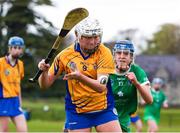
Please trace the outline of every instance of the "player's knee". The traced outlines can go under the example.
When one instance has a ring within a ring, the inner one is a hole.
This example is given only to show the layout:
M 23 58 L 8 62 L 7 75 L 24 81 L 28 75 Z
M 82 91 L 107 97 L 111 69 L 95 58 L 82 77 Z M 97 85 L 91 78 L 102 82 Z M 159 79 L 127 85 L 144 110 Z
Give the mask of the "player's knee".
M 139 131 L 142 131 L 143 126 L 141 125 L 139 125 L 138 128 Z
M 157 132 L 158 131 L 158 127 L 155 125 L 154 125 L 149 128 L 150 132 Z
M 4 124 L 3 126 L 3 123 L 0 127 L 0 132 L 8 132 L 9 128 L 8 129 L 8 124 Z
M 158 131 L 158 127 L 156 125 L 154 128 L 154 132 L 157 132 Z
M 137 130 L 139 132 L 143 131 L 142 130 L 142 126 L 140 127 L 138 127 Z
M 17 128 L 17 132 L 24 132 L 24 133 L 28 132 L 27 128 Z
M 28 130 L 27 125 L 20 125 L 22 126 L 17 126 L 17 132 L 28 132 Z
M 1 127 L 0 132 L 8 132 L 8 127 Z

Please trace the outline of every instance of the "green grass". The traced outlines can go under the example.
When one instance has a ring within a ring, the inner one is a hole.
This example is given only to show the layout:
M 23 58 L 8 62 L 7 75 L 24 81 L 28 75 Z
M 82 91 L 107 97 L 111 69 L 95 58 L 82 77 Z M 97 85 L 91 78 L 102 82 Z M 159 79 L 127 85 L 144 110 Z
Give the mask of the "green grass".
M 31 132 L 62 132 L 63 130 L 64 121 L 52 121 L 36 120 L 31 120 L 27 122 L 28 126 L 28 131 Z M 13 132 L 17 131 L 15 129 L 15 127 L 11 122 L 10 124 L 10 128 L 8 129 L 12 132 Z
M 28 121 L 28 128 L 29 132 L 59 132 L 63 131 L 64 122 L 65 118 L 64 103 L 62 100 L 52 99 L 47 99 L 45 100 L 23 100 L 23 107 L 28 109 L 31 110 L 31 119 L 32 120 Z M 180 109 L 169 109 L 165 110 L 163 109 L 161 113 L 161 120 L 159 126 L 159 131 L 162 132 L 180 132 L 180 125 L 179 127 L 180 119 Z M 10 131 L 12 132 L 16 131 L 15 128 L 15 127 L 11 122 L 10 125 Z M 48 105 L 49 107 L 49 111 L 46 112 L 44 111 L 43 110 L 44 105 Z M 146 122 L 145 124 L 143 120 L 143 131 L 145 132 L 147 131 L 147 127 Z M 143 113 L 143 108 L 140 108 L 139 110 L 139 114 L 142 119 Z M 135 129 L 132 125 L 131 127 L 131 131 L 135 131 Z

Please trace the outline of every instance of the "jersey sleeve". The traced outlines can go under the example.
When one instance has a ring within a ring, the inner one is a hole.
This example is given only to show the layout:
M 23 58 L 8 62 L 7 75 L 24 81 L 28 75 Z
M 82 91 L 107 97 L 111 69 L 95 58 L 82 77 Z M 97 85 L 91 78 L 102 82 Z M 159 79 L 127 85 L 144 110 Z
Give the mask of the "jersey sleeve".
M 17 63 L 18 67 L 17 65 L 18 73 L 20 74 L 20 78 L 23 79 L 24 77 L 24 63 L 20 60 L 18 60 L 18 65 Z
M 141 85 L 144 85 L 150 83 L 148 78 L 145 72 L 140 66 L 136 66 L 137 70 L 136 68 L 135 74 L 138 81 Z
M 50 75 L 61 75 L 64 70 L 64 67 L 62 62 L 61 53 L 59 53 L 55 58 L 52 64 L 51 65 L 51 66 L 48 72 Z
M 106 74 L 109 74 L 114 73 L 115 69 L 114 70 L 114 65 L 113 58 L 111 52 L 108 48 L 105 48 L 101 50 L 101 52 L 100 57 L 98 61 L 97 74 L 101 74 L 99 73 L 104 74 L 102 73 Z

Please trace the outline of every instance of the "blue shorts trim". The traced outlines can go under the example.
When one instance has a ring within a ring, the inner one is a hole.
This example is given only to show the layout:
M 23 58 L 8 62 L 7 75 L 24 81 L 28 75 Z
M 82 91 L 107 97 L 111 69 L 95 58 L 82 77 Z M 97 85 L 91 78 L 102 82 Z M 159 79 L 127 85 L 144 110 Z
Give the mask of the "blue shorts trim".
M 135 117 L 130 117 L 132 123 L 133 123 L 137 122 L 140 118 L 137 114 Z
M 114 120 L 118 120 L 118 116 L 117 115 L 113 110 L 113 109 L 109 110 L 105 110 L 100 112 L 90 113 L 85 113 L 79 114 L 72 112 L 66 110 L 66 116 L 65 129 L 75 130 L 76 129 L 90 128 L 93 127 L 109 122 Z
M 23 113 L 21 107 L 20 109 L 19 97 L 15 97 L 11 98 L 0 98 L 0 116 L 5 116 L 14 117 L 19 115 Z

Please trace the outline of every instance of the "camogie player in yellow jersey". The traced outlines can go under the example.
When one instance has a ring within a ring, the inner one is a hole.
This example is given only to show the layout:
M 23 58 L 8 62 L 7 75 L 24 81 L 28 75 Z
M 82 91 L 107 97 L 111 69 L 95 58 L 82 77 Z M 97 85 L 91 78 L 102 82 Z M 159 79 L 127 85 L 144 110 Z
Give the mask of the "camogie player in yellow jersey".
M 18 59 L 23 53 L 24 45 L 24 41 L 21 37 L 15 36 L 14 36 L 9 39 L 8 46 L 9 50 L 8 55 L 5 56 L 0 58 L 0 127 L 1 125 L 0 130 L 2 132 L 6 132 L 8 131 L 8 127 L 9 119 L 11 119 L 15 125 L 17 129 L 17 132 L 27 132 L 27 126 L 25 118 L 21 108 L 21 88 L 20 86 L 21 80 L 24 76 L 24 69 L 23 62 Z
M 114 108 L 114 103 L 113 99 L 112 90 L 108 89 L 108 86 L 110 86 L 110 82 L 108 82 L 108 75 L 115 72 L 114 65 L 112 56 L 110 50 L 101 43 L 102 29 L 100 25 L 98 20 L 90 18 L 86 18 L 76 26 L 75 31 L 76 37 L 76 41 L 71 45 L 56 56 L 52 65 L 45 64 L 44 60 L 40 61 L 38 65 L 39 69 L 43 71 L 39 79 L 39 84 L 41 88 L 46 88 L 52 85 L 55 80 L 64 72 L 65 72 L 64 80 L 66 80 L 66 89 L 67 91 L 65 99 L 66 120 L 65 124 L 65 128 L 69 131 L 86 132 L 90 132 L 93 126 L 99 132 L 122 132 L 118 121 L 116 110 Z

